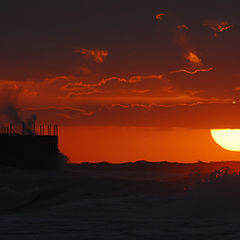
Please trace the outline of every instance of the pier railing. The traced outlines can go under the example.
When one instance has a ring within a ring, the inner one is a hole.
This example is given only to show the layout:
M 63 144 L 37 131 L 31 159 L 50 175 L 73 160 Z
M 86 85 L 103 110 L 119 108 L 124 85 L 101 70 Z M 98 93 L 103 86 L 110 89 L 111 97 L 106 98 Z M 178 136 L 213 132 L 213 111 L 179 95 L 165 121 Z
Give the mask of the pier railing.
M 51 124 L 47 125 L 43 124 L 39 125 L 38 126 L 34 124 L 31 126 L 30 127 L 23 123 L 22 126 L 10 124 L 7 126 L 1 126 L 0 129 L 0 134 L 11 134 L 30 135 L 49 136 L 58 136 L 58 125 L 53 125 Z

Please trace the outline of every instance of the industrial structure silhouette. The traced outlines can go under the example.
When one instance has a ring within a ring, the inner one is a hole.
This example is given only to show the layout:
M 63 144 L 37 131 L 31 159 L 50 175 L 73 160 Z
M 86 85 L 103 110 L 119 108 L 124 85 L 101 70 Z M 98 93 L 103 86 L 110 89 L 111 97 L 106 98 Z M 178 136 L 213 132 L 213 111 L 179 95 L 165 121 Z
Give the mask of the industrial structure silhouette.
M 49 125 L 45 128 L 44 124 L 39 126 L 39 133 L 35 127 L 35 121 L 29 129 L 24 122 L 22 125 L 22 130 L 18 131 L 15 129 L 11 123 L 9 127 L 2 127 L 0 134 L 0 164 L 13 167 L 25 169 L 44 169 L 53 170 L 57 168 L 58 158 L 59 154 L 58 145 L 58 125 Z

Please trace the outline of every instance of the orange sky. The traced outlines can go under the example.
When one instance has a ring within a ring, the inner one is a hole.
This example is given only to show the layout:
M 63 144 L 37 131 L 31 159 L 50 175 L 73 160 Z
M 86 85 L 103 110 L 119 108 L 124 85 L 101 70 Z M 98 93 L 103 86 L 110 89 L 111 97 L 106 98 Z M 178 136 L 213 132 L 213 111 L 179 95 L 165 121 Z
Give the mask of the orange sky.
M 177 1 L 178 0 L 120 1 L 70 1 L 65 3 L 54 0 L 50 2 L 44 0 L 39 3 L 3 3 L 0 10 L 0 27 L 2 37 L 0 41 L 0 120 L 2 125 L 12 122 L 17 125 L 19 121 L 14 114 L 5 109 L 16 108 L 21 119 L 27 119 L 36 113 L 38 123 L 55 124 L 61 126 L 60 142 L 61 150 L 68 155 L 73 162 L 106 160 L 111 162 L 132 161 L 142 159 L 190 162 L 200 159 L 204 161 L 238 159 L 238 153 L 228 152 L 219 148 L 210 138 L 209 128 L 240 128 L 240 79 L 239 60 L 240 50 L 239 11 L 240 3 L 234 1 L 226 5 L 223 1 L 203 1 L 197 3 L 189 0 Z
M 69 158 L 71 162 L 92 162 L 107 161 L 116 163 L 141 160 L 158 161 L 184 162 L 211 161 L 215 161 L 240 160 L 240 153 L 228 151 L 223 149 L 214 142 L 210 134 L 209 130 L 196 130 L 182 129 L 164 130 L 156 128 L 142 127 L 60 127 L 60 148 Z

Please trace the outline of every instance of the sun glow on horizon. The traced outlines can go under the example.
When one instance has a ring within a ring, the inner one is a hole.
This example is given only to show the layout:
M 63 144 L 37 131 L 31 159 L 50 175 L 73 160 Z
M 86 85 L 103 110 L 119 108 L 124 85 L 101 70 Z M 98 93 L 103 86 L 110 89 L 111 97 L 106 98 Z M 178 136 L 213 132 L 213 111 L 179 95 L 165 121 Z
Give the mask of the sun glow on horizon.
M 224 149 L 227 150 L 231 151 L 235 151 L 240 152 L 240 129 L 212 129 L 210 130 L 212 137 L 216 143 Z

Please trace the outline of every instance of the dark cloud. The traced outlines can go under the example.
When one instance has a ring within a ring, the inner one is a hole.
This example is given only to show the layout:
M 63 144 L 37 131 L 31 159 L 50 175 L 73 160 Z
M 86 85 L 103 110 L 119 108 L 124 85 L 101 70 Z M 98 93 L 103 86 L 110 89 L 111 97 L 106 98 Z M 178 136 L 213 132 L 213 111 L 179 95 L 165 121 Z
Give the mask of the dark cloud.
M 0 65 L 1 79 L 39 79 L 48 74 L 56 74 L 63 75 L 76 73 L 79 65 L 85 61 L 72 53 L 72 48 L 78 47 L 90 49 L 109 49 L 112 55 L 107 64 L 100 69 L 105 73 L 109 68 L 112 74 L 129 71 L 136 72 L 144 68 L 144 74 L 150 74 L 158 69 L 162 72 L 170 69 L 170 64 L 175 65 L 170 59 L 176 58 L 175 48 L 171 44 L 171 35 L 168 29 L 167 22 L 160 27 L 157 23 L 153 23 L 152 15 L 156 14 L 156 10 L 169 12 L 171 16 L 177 16 L 182 19 L 184 23 L 196 26 L 196 24 L 200 25 L 202 20 L 224 16 L 228 16 L 235 20 L 239 19 L 238 12 L 239 3 L 235 1 L 228 1 L 227 5 L 224 1 L 201 1 L 201 4 L 196 4 L 191 1 L 151 1 L 147 2 L 131 1 L 100 1 L 95 0 L 67 1 L 19 1 L 15 0 L 2 2 L 0 12 L 0 28 L 1 32 L 0 47 Z M 150 60 L 146 65 L 146 59 Z
M 240 109 L 238 104 L 219 102 L 214 103 L 214 100 L 209 100 L 209 102 L 192 104 L 167 105 L 135 104 L 117 104 L 101 106 L 94 106 L 84 109 L 84 106 L 72 108 L 66 107 L 56 108 L 54 107 L 38 109 L 32 109 L 32 111 L 37 111 L 39 116 L 40 120 L 45 119 L 54 119 L 59 125 L 72 125 L 95 126 L 146 126 L 157 127 L 162 129 L 181 128 L 203 129 L 218 128 L 239 128 Z
M 14 0 L 2 2 L 0 10 L 0 89 L 10 88 L 14 90 L 22 89 L 19 97 L 21 105 L 28 109 L 30 105 L 38 110 L 42 119 L 54 119 L 71 124 L 110 125 L 147 125 L 151 124 L 166 127 L 209 127 L 215 124 L 220 126 L 221 118 L 223 127 L 232 121 L 234 125 L 238 116 L 238 104 L 231 105 L 223 104 L 225 100 L 237 99 L 235 88 L 239 88 L 239 60 L 240 50 L 239 46 L 240 34 L 236 27 L 216 38 L 212 37 L 203 22 L 213 19 L 223 19 L 234 26 L 238 26 L 240 22 L 239 9 L 240 3 L 236 1 L 222 1 L 218 0 L 196 2 L 188 0 L 113 1 L 107 0 L 53 1 L 18 1 Z M 221 31 L 217 21 L 207 26 L 217 32 Z M 156 13 L 166 13 L 163 21 L 155 21 Z M 94 110 L 86 108 L 89 103 L 97 106 Z M 93 61 L 89 61 L 82 55 L 89 55 Z M 42 108 L 48 105 L 52 106 L 52 110 Z M 76 109 L 77 104 L 82 104 L 80 111 Z M 204 120 L 204 116 L 208 116 L 209 123 Z M 77 48 L 81 54 L 76 54 Z M 171 74 L 174 70 L 177 74 Z M 164 103 L 164 107 L 158 106 Z

